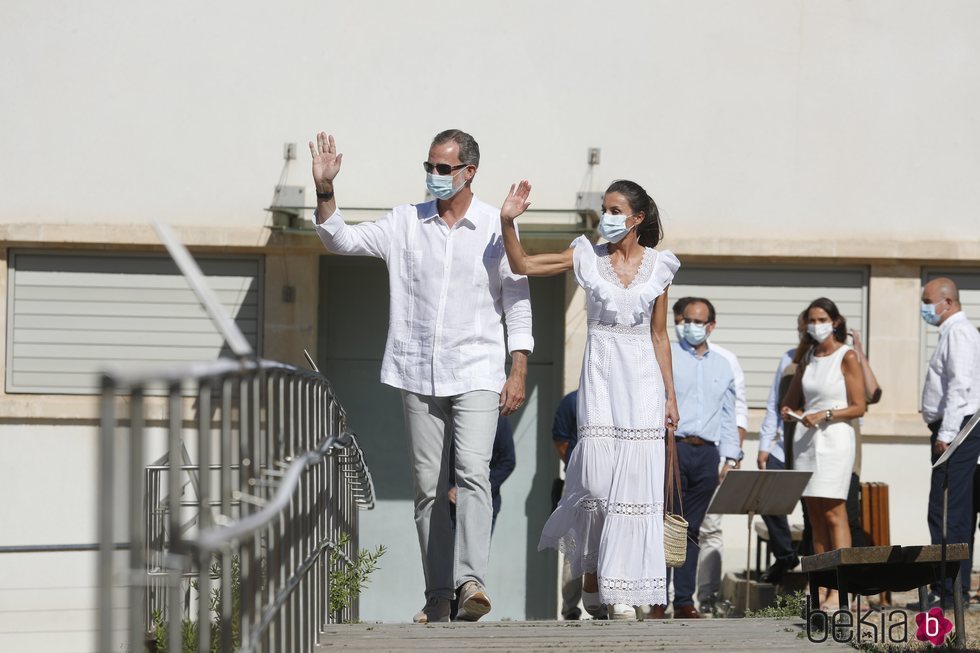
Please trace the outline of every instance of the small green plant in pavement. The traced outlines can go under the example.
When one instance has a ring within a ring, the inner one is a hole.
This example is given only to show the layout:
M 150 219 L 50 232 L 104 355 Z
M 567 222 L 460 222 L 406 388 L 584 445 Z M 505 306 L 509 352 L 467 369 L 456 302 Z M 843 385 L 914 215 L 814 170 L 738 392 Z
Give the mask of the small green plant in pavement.
M 799 617 L 803 612 L 806 598 L 803 592 L 797 591 L 794 595 L 783 594 L 777 595 L 774 604 L 756 611 L 746 611 L 746 617 L 751 618 L 780 618 Z
M 385 545 L 379 545 L 373 552 L 362 548 L 350 565 L 346 564 L 341 556 L 341 551 L 350 541 L 349 535 L 341 534 L 337 546 L 330 551 L 329 558 L 329 567 L 331 571 L 329 577 L 329 603 L 328 607 L 331 614 L 335 614 L 350 606 L 368 583 L 370 575 L 379 568 L 378 562 L 386 552 Z

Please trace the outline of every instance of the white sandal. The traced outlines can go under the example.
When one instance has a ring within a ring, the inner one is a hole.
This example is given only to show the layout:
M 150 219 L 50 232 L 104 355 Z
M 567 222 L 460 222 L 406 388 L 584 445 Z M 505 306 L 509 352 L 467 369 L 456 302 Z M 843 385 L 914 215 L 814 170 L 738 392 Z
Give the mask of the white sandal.
M 637 617 L 636 609 L 632 606 L 624 604 L 611 604 L 606 607 L 610 620 L 626 620 L 635 621 Z

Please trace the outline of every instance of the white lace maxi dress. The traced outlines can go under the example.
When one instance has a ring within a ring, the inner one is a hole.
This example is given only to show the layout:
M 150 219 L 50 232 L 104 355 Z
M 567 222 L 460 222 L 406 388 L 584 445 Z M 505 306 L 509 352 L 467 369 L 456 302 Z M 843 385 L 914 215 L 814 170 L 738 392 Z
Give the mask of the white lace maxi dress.
M 587 297 L 588 333 L 577 404 L 578 442 L 568 463 L 564 495 L 555 511 L 545 524 L 538 548 L 558 548 L 569 558 L 573 576 L 598 571 L 600 602 L 608 604 L 646 605 L 666 603 L 665 562 L 663 544 L 664 436 L 664 385 L 651 340 L 650 323 L 654 302 L 671 281 L 680 263 L 672 253 L 648 248 L 631 286 L 624 288 L 610 265 L 607 245 L 593 245 L 583 236 L 573 241 L 574 272 Z

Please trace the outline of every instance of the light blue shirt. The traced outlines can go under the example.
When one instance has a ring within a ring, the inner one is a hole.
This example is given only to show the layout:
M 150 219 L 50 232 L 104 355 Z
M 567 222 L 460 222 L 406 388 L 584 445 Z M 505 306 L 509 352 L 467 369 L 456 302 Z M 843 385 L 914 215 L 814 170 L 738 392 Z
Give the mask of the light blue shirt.
M 675 435 L 679 437 L 697 436 L 718 446 L 721 457 L 739 459 L 741 451 L 736 423 L 735 406 L 735 381 L 731 366 L 725 358 L 711 351 L 710 342 L 704 355 L 698 358 L 693 347 L 684 341 L 672 344 L 672 367 L 680 421 Z

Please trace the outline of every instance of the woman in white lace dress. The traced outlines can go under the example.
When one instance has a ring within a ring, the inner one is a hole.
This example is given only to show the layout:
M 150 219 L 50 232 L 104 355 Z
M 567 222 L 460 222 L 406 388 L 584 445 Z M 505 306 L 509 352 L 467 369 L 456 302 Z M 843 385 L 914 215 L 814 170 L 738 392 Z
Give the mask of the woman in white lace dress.
M 594 245 L 581 235 L 562 253 L 527 255 L 518 239 L 513 220 L 529 206 L 530 185 L 525 180 L 513 187 L 501 210 L 502 230 L 509 263 L 516 273 L 544 277 L 572 271 L 587 295 L 588 336 L 580 380 L 577 409 L 579 440 L 568 463 L 564 496 L 544 527 L 538 548 L 559 548 L 570 560 L 573 576 L 583 575 L 583 596 L 586 609 L 596 617 L 605 612 L 612 618 L 634 618 L 633 606 L 666 603 L 666 574 L 663 539 L 665 433 L 671 433 L 678 420 L 671 369 L 671 354 L 666 328 L 667 288 L 680 264 L 672 252 L 654 250 L 662 235 L 657 206 L 641 186 L 629 181 L 615 181 L 604 194 L 599 232 L 609 243 Z

